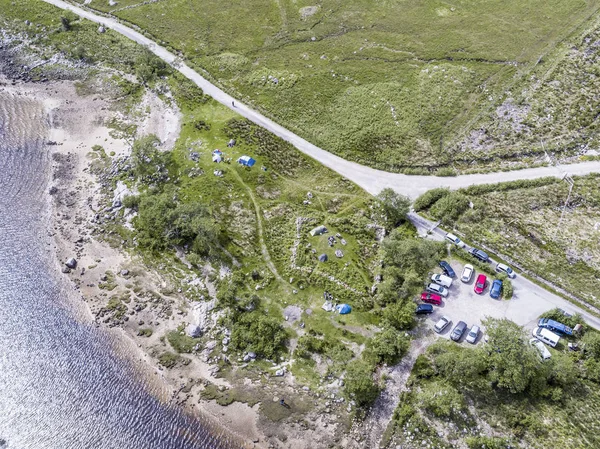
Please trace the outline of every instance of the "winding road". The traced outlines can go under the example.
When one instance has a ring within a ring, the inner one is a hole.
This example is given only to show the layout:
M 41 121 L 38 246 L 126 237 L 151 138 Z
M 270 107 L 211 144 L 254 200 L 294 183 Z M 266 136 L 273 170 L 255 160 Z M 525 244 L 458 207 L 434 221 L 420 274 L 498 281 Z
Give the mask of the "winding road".
M 101 16 L 61 0 L 43 0 L 46 2 L 64 10 L 68 10 L 83 18 L 101 24 L 146 47 L 157 56 L 184 75 L 217 101 L 258 125 L 266 129 L 295 146 L 298 150 L 355 183 L 368 192 L 375 195 L 385 188 L 390 188 L 413 199 L 430 189 L 438 187 L 446 187 L 456 189 L 475 184 L 482 184 L 512 181 L 522 179 L 532 179 L 551 176 L 562 177 L 564 172 L 555 167 L 542 167 L 512 171 L 484 174 L 474 174 L 452 177 L 416 176 L 391 173 L 367 167 L 347 160 L 321 149 L 232 97 L 203 77 L 197 72 L 180 61 L 175 55 L 140 33 L 114 19 Z M 592 161 L 565 166 L 570 175 L 583 175 L 600 171 L 600 161 Z

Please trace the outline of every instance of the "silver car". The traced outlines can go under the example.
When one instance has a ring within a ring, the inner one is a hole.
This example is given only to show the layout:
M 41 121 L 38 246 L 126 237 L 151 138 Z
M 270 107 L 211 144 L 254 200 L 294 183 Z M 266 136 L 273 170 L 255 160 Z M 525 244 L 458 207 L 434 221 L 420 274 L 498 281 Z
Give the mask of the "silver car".
M 451 322 L 450 318 L 446 316 L 442 316 L 438 322 L 434 325 L 434 329 L 437 333 L 441 333 Z
M 479 326 L 475 325 L 473 325 L 469 331 L 467 335 L 466 340 L 468 343 L 475 344 L 480 332 L 480 330 Z
M 465 283 L 466 283 L 470 282 L 474 272 L 474 268 L 471 264 L 466 264 L 463 270 L 461 277 L 461 281 Z
M 434 283 L 430 283 L 427 287 L 426 289 L 428 292 L 440 295 L 446 298 L 449 292 L 448 289 L 440 285 Z
M 516 277 L 516 273 L 507 265 L 506 264 L 498 263 L 495 268 L 496 272 L 503 273 L 505 273 L 508 277 L 512 279 Z

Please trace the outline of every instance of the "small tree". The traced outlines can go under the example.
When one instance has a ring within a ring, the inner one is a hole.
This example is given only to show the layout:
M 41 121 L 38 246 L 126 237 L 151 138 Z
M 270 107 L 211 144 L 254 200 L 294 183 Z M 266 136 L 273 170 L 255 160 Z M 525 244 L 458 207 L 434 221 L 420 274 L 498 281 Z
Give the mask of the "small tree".
M 415 312 L 416 306 L 414 302 L 410 301 L 407 301 L 403 304 L 398 302 L 387 305 L 383 311 L 382 315 L 385 325 L 393 328 L 397 330 L 407 330 L 413 328 L 415 321 Z
M 348 364 L 345 379 L 344 389 L 348 396 L 355 400 L 359 407 L 369 407 L 377 398 L 379 394 L 379 388 L 373 380 L 373 369 L 369 364 L 362 360 L 354 360 Z
M 406 220 L 406 216 L 410 209 L 411 202 L 409 198 L 403 195 L 397 193 L 391 188 L 384 189 L 375 197 L 377 201 L 379 211 L 385 224 L 386 228 L 391 229 L 395 227 L 402 222 Z
M 368 348 L 373 354 L 375 356 L 378 363 L 383 362 L 389 365 L 396 364 L 407 351 L 409 346 L 409 340 L 392 328 L 386 327 L 369 341 Z

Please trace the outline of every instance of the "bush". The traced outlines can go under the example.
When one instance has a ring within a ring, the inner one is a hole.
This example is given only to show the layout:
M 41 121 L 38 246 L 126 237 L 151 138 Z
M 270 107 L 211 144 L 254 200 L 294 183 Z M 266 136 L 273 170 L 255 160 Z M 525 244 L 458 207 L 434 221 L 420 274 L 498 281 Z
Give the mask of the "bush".
M 133 209 L 137 210 L 140 202 L 141 197 L 138 195 L 128 195 L 124 197 L 122 202 L 124 207 L 129 209 Z
M 345 379 L 344 390 L 349 397 L 355 400 L 358 406 L 363 408 L 370 407 L 377 398 L 379 394 L 379 388 L 373 380 L 373 370 L 372 366 L 362 360 L 354 360 L 348 364 Z
M 261 357 L 271 359 L 275 357 L 283 348 L 287 339 L 287 335 L 284 329 L 277 320 L 258 311 L 240 313 L 233 324 L 231 336 L 231 347 L 239 351 L 252 351 Z
M 180 358 L 178 355 L 170 352 L 163 352 L 158 358 L 159 363 L 166 368 L 172 368 L 179 362 Z
M 385 325 L 392 327 L 397 330 L 404 330 L 413 329 L 415 322 L 415 314 L 416 304 L 411 301 L 407 301 L 403 304 L 398 302 L 387 305 L 383 310 L 382 317 Z
M 483 448 L 490 449 L 510 449 L 515 447 L 515 444 L 508 439 L 499 437 L 476 436 L 474 437 L 467 437 L 465 441 L 469 448 L 470 449 L 479 449 Z
M 503 280 L 502 289 L 502 298 L 508 300 L 512 299 L 513 293 L 513 288 L 512 283 L 509 279 L 505 279 Z
M 167 339 L 170 344 L 177 353 L 191 353 L 198 342 L 198 340 L 191 337 L 185 334 L 183 330 L 175 330 L 167 333 Z
M 406 216 L 410 209 L 410 199 L 397 193 L 392 188 L 385 188 L 376 197 L 378 208 L 384 224 L 386 228 L 391 229 L 395 227 L 400 223 L 406 220 Z
M 450 194 L 450 190 L 447 188 L 436 188 L 426 192 L 420 196 L 416 199 L 413 205 L 414 210 L 418 212 L 419 211 L 428 209 L 430 207 L 440 199 L 446 195 Z
M 559 183 L 560 179 L 553 177 L 544 177 L 546 178 L 541 178 L 529 180 L 524 179 L 515 181 L 492 184 L 473 185 L 465 188 L 460 189 L 457 191 L 467 195 L 474 195 L 479 196 L 487 193 L 522 189 L 526 189 Z
M 428 382 L 423 386 L 421 391 L 418 395 L 418 400 L 421 406 L 437 417 L 449 417 L 454 416 L 459 412 L 465 408 L 465 404 L 463 396 L 458 390 L 448 383 L 443 381 Z
M 367 348 L 376 358 L 376 362 L 379 363 L 383 362 L 389 365 L 393 365 L 397 363 L 407 351 L 410 343 L 408 338 L 405 338 L 402 334 L 391 328 L 387 327 L 375 335 L 368 343 Z
M 580 314 L 575 314 L 570 317 L 565 316 L 563 312 L 559 308 L 555 308 L 542 314 L 540 318 L 548 318 L 562 323 L 572 328 L 579 324 L 584 324 L 585 322 Z M 600 352 L 598 352 L 598 353 L 600 357 Z
M 470 202 L 469 197 L 457 192 L 451 192 L 438 200 L 430 207 L 429 212 L 431 215 L 446 224 L 451 224 L 457 220 L 463 212 L 464 212 L 469 208 Z

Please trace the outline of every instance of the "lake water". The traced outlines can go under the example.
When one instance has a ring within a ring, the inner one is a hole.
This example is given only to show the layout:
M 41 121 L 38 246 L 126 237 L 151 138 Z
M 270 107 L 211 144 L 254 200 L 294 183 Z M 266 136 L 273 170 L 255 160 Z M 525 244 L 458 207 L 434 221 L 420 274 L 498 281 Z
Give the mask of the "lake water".
M 197 420 L 185 414 L 181 409 L 163 404 L 151 394 L 153 387 L 144 382 L 134 367 L 115 354 L 110 335 L 77 318 L 77 299 L 69 282 L 62 277 L 52 253 L 47 196 L 51 152 L 44 145 L 47 130 L 44 112 L 38 103 L 0 91 L 0 448 L 29 449 L 89 449 L 216 448 L 225 447 Z

